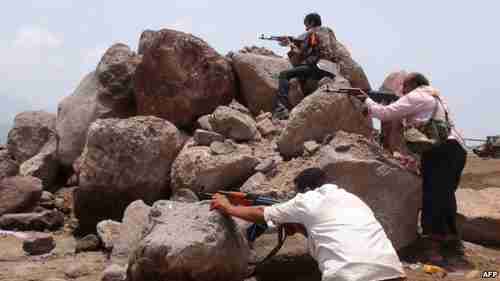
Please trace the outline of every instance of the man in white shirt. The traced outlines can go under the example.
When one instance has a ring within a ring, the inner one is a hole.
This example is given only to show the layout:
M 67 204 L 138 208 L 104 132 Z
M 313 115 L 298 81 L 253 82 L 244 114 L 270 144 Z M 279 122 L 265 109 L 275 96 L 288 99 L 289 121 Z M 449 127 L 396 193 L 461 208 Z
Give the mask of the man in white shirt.
M 249 207 L 232 205 L 223 195 L 215 194 L 212 203 L 212 209 L 216 209 L 226 214 L 252 222 L 270 222 L 280 225 L 284 225 L 288 234 L 300 233 L 308 237 L 308 246 L 310 254 L 317 261 L 321 272 L 323 281 L 355 281 L 404 280 L 405 274 L 396 252 L 380 224 L 369 207 L 358 197 L 334 185 L 326 183 L 326 176 L 320 168 L 311 168 L 303 171 L 294 181 L 299 194 L 291 200 L 277 205 L 262 207 Z

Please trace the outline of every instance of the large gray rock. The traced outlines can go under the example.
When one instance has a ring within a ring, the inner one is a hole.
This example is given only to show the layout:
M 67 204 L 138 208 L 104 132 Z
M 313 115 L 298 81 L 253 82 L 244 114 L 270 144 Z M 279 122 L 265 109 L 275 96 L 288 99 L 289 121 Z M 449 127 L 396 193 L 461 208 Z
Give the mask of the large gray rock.
M 8 150 L 4 148 L 0 148 L 0 180 L 5 179 L 3 178 L 15 176 L 18 172 L 19 168 L 19 166 L 16 162 L 13 157 L 8 151 Z
M 39 179 L 32 177 L 9 177 L 11 178 L 6 178 L 0 181 L 0 215 L 15 213 L 26 211 L 33 209 L 38 203 L 42 194 L 42 183 Z
M 149 223 L 149 215 L 151 208 L 142 201 L 138 200 L 131 203 L 126 209 L 124 213 L 122 222 L 120 226 L 119 235 L 113 246 L 113 257 L 120 259 L 127 259 L 130 253 L 134 251 L 137 246 L 142 239 Z
M 41 179 L 44 187 L 46 189 L 52 186 L 57 178 L 59 167 L 58 157 L 57 153 L 58 149 L 58 139 L 54 136 L 47 142 L 38 154 L 21 164 L 19 171 L 19 174 L 23 176 L 32 176 Z
M 369 141 L 360 135 L 350 134 L 339 131 L 329 145 L 323 147 L 320 152 L 320 167 L 326 172 L 329 179 L 348 191 L 354 193 L 370 206 L 395 248 L 399 249 L 408 245 L 416 239 L 417 229 L 417 217 L 421 204 L 421 181 L 419 177 L 404 168 L 397 162 L 386 157 L 379 146 Z
M 81 158 L 79 181 L 80 186 L 75 192 L 75 214 L 82 225 L 94 228 L 98 222 L 105 219 L 119 220 L 128 204 L 136 200 L 141 199 L 148 203 L 152 203 L 158 199 L 165 198 L 170 194 L 169 183 L 169 176 L 172 163 L 183 144 L 184 139 L 177 128 L 166 120 L 151 116 L 140 116 L 127 119 L 101 119 L 92 124 L 89 130 L 86 146 Z
M 55 114 L 50 113 L 43 111 L 27 111 L 16 115 L 14 122 L 14 127 L 9 132 L 7 143 L 8 150 L 12 155 L 16 161 L 20 164 L 34 156 L 38 153 L 51 137 L 55 137 L 55 126 L 56 118 Z
M 138 114 L 143 115 L 153 115 L 166 119 L 179 127 L 191 126 L 198 117 L 213 112 L 217 106 L 230 103 L 236 92 L 236 81 L 231 66 L 227 60 L 219 54 L 203 40 L 190 34 L 168 29 L 163 29 L 153 33 L 149 31 L 141 37 L 140 50 L 143 55 L 142 63 L 138 66 L 134 80 L 135 92 Z
M 96 69 L 96 75 L 100 83 L 98 95 L 98 101 L 110 109 L 112 113 L 113 117 L 127 117 L 135 115 L 136 111 L 133 84 L 133 79 L 137 66 L 141 62 L 140 57 L 135 54 L 126 44 L 118 43 L 110 47 L 102 57 Z
M 500 188 L 487 188 L 482 190 L 464 189 L 458 189 L 456 192 L 458 211 L 458 223 L 461 234 L 463 240 L 485 245 L 500 245 Z
M 62 164 L 67 167 L 71 167 L 72 163 L 79 157 L 82 152 L 86 141 L 87 131 L 91 123 L 100 118 L 126 118 L 135 115 L 135 106 L 132 81 L 136 66 L 140 60 L 125 44 L 115 44 L 107 50 L 97 67 L 96 71 L 92 72 L 85 76 L 76 89 L 72 94 L 61 101 L 58 108 L 57 123 L 57 132 L 60 137 L 59 157 Z
M 187 280 L 208 281 L 231 280 L 242 280 L 247 272 L 249 249 L 244 235 L 238 228 L 236 224 L 231 218 L 222 215 L 216 211 L 209 211 L 209 202 L 201 202 L 192 204 L 169 201 L 157 201 L 151 212 L 154 221 L 150 228 L 149 234 L 142 240 L 130 259 L 127 276 L 127 280 L 133 281 L 154 280 L 176 280 L 180 281 Z
M 343 87 L 348 86 L 342 82 L 336 83 L 332 84 L 328 84 L 319 88 L 316 92 L 307 97 L 298 105 L 292 111 L 289 120 L 285 128 L 281 133 L 278 140 L 278 147 L 280 152 L 284 157 L 288 158 L 300 155 L 304 152 L 304 142 L 314 140 L 321 143 L 324 137 L 337 131 L 342 130 L 367 136 L 371 136 L 372 132 L 371 120 L 362 114 L 362 104 L 356 99 L 344 94 L 329 92 L 329 88 Z
M 226 189 L 241 185 L 246 179 L 252 175 L 254 167 L 258 164 L 257 158 L 253 156 L 251 148 L 245 145 L 236 145 L 236 149 L 232 153 L 224 154 L 214 155 L 209 147 L 199 146 L 194 146 L 188 142 L 176 159 L 172 166 L 171 181 L 173 190 L 187 188 L 197 192 L 203 191 L 210 192 Z
M 254 115 L 258 115 L 260 111 L 271 112 L 273 102 L 278 90 L 278 80 L 275 78 L 280 72 L 291 68 L 290 62 L 284 58 L 247 53 L 241 53 L 239 54 L 232 54 L 232 65 L 239 79 L 240 91 L 242 98 L 250 110 Z M 291 87 L 290 95 L 290 99 L 295 100 L 294 96 L 298 95 L 297 84 L 295 87 Z
M 256 123 L 251 117 L 239 111 L 226 106 L 219 106 L 210 117 L 209 121 L 212 128 L 216 132 L 226 137 L 231 138 L 237 141 L 246 141 L 260 139 L 261 136 L 257 128 Z
M 63 226 L 64 222 L 64 215 L 60 212 L 56 210 L 49 210 L 38 213 L 28 213 L 10 214 L 6 214 L 0 217 L 0 228 L 8 230 L 33 231 L 55 230 Z

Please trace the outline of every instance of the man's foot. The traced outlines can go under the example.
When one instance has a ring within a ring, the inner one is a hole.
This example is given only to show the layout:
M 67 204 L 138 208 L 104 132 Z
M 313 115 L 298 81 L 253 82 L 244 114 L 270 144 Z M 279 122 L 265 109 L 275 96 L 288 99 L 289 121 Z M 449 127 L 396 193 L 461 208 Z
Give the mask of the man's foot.
M 275 110 L 272 115 L 272 118 L 281 120 L 285 120 L 289 118 L 289 113 L 287 109 L 286 108 L 282 108 L 282 109 Z

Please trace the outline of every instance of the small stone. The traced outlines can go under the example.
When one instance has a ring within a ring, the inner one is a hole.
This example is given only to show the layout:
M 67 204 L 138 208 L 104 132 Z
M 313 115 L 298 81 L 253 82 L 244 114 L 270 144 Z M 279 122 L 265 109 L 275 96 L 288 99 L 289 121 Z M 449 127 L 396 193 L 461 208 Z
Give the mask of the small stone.
M 314 154 L 320 147 L 320 145 L 315 141 L 307 141 L 304 143 L 304 147 L 305 151 L 309 153 L 310 154 Z
M 106 220 L 98 223 L 96 227 L 97 231 L 97 233 L 105 249 L 109 251 L 113 248 L 115 242 L 119 238 L 120 232 L 121 223 L 111 220 Z
M 42 194 L 39 205 L 43 207 L 49 209 L 54 207 L 54 200 L 55 198 L 53 194 L 47 191 L 43 191 Z
M 275 133 L 277 130 L 276 126 L 275 126 L 269 118 L 267 118 L 257 122 L 257 127 L 260 133 L 264 136 L 266 136 Z
M 258 172 L 266 174 L 268 172 L 275 168 L 277 163 L 276 163 L 275 159 L 271 158 L 269 158 L 262 161 L 255 167 L 255 171 Z
M 78 263 L 74 263 L 70 265 L 68 269 L 65 270 L 65 276 L 71 279 L 76 279 L 90 274 L 90 270 L 86 265 Z
M 187 203 L 191 203 L 198 202 L 199 200 L 198 196 L 191 190 L 186 188 L 182 188 L 182 189 L 177 190 L 170 199 L 172 201 L 182 202 Z
M 212 153 L 216 155 L 222 155 L 229 154 L 235 151 L 236 149 L 236 147 L 228 142 L 223 142 L 215 141 L 211 143 L 210 148 Z
M 120 266 L 115 264 L 112 264 L 105 269 L 102 275 L 101 281 L 124 281 L 126 278 L 126 268 Z
M 209 118 L 210 120 L 210 115 L 208 114 L 209 115 L 205 115 L 198 118 L 197 122 L 197 126 L 202 129 L 207 131 L 211 131 L 213 130 L 211 124 L 210 126 Z
M 44 281 L 67 281 L 65 279 L 55 278 L 49 278 L 47 279 L 42 280 Z
M 352 146 L 353 145 L 347 144 L 340 144 L 342 145 L 338 145 L 335 147 L 335 151 L 338 152 L 345 152 L 349 151 Z
M 223 135 L 210 131 L 199 129 L 197 129 L 194 134 L 194 139 L 197 144 L 201 145 L 208 146 L 213 142 L 215 141 L 224 142 L 225 137 Z
M 23 250 L 30 255 L 39 255 L 46 254 L 53 250 L 56 245 L 54 240 L 52 236 L 48 234 L 42 233 L 37 233 L 32 235 L 27 239 L 23 240 Z
M 77 241 L 75 252 L 77 253 L 84 252 L 92 251 L 96 251 L 99 249 L 100 243 L 99 239 L 96 235 L 92 234 L 90 234 Z

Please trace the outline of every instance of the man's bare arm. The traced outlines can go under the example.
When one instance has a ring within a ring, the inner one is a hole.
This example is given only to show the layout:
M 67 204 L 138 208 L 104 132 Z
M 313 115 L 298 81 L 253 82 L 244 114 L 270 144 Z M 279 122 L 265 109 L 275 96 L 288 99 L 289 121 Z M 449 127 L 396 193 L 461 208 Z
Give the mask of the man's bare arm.
M 265 223 L 264 214 L 264 207 L 260 206 L 251 207 L 245 206 L 236 206 L 231 204 L 228 199 L 224 196 L 219 194 L 215 194 L 212 201 L 211 205 L 211 209 L 216 209 L 227 215 L 234 216 L 250 222 L 261 223 Z

